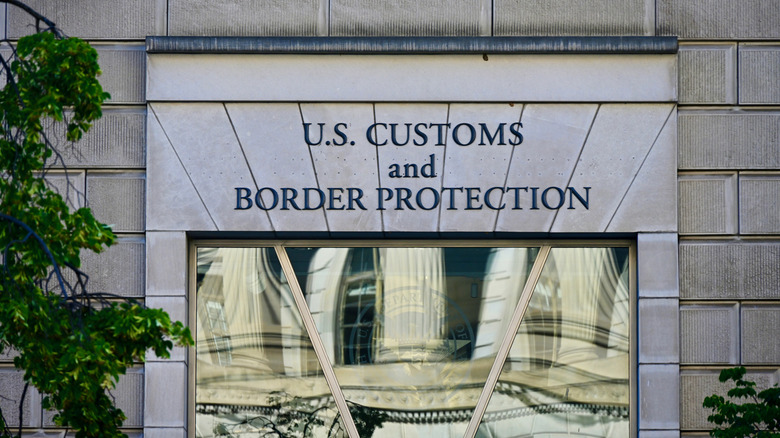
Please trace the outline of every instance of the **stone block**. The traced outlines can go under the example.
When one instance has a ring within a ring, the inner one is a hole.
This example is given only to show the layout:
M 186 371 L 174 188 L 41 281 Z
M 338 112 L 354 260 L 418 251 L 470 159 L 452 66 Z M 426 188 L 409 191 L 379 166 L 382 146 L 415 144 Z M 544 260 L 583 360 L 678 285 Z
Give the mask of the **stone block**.
M 156 104 L 151 106 L 148 172 L 149 202 L 147 216 L 152 230 L 182 230 L 203 231 L 203 227 L 193 228 L 187 224 L 196 225 L 195 219 L 203 218 L 221 231 L 270 231 L 272 227 L 268 214 L 259 208 L 242 210 L 236 209 L 235 187 L 259 188 L 224 105 L 220 103 Z M 162 132 L 161 137 L 156 134 L 157 127 L 151 125 L 156 122 Z
M 297 188 L 295 198 L 289 205 L 282 199 L 283 206 L 271 209 L 267 213 L 275 231 L 289 231 L 302 230 L 327 232 L 328 228 L 323 209 L 308 210 L 297 210 L 295 206 L 305 207 L 303 187 L 318 187 L 318 182 L 311 156 L 319 153 L 310 151 L 303 137 L 301 108 L 298 104 L 292 103 L 277 104 L 252 103 L 254 104 L 228 104 L 225 109 L 229 116 L 229 121 L 241 146 L 246 161 L 255 180 L 255 184 L 245 186 L 255 190 L 259 187 L 278 187 Z M 312 138 L 317 138 L 318 123 L 314 123 L 311 130 Z M 343 120 L 317 120 L 331 126 Z M 310 149 L 325 149 L 335 153 L 335 148 L 319 145 Z M 256 207 L 251 207 L 251 211 L 260 212 Z M 273 202 L 271 197 L 266 197 L 268 202 Z M 355 147 L 368 147 L 368 144 Z
M 391 128 L 389 137 L 392 143 L 393 134 L 397 133 L 398 142 L 406 146 L 388 146 L 376 148 L 379 173 L 379 186 L 395 191 L 409 189 L 416 193 L 426 187 L 442 187 L 442 172 L 445 161 L 445 145 L 429 144 L 421 146 L 413 146 L 415 141 L 420 142 L 420 139 L 415 137 L 412 126 L 422 120 L 438 123 L 447 123 L 450 107 L 445 104 L 424 104 L 420 105 L 398 104 L 376 104 L 374 108 L 376 122 L 388 124 Z M 408 210 L 393 215 L 392 206 L 390 210 L 383 212 L 383 231 L 388 232 L 438 232 L 440 208 Z M 389 176 L 392 166 L 414 166 L 418 178 L 398 178 Z M 386 130 L 379 127 L 371 134 L 384 138 L 389 136 Z M 420 177 L 419 169 L 425 169 L 425 166 L 430 166 L 430 173 L 425 177 Z M 393 124 L 400 128 L 396 131 Z M 396 203 L 391 201 L 390 206 Z
M 169 5 L 169 16 L 168 29 L 171 36 L 189 35 L 196 36 L 304 36 L 327 35 L 328 2 L 320 0 L 284 0 L 258 1 L 246 0 L 242 1 L 226 0 L 170 0 Z
M 775 113 L 752 111 L 689 111 L 683 110 L 679 112 L 678 157 L 678 169 L 774 169 L 780 167 L 780 113 Z
M 23 432 L 21 436 L 24 438 L 75 438 L 75 433 L 71 433 L 63 434 L 63 432 L 55 430 L 50 430 L 46 431 L 40 429 L 34 432 Z
M 639 340 L 639 364 L 680 363 L 680 322 L 679 301 L 675 299 L 640 299 L 638 304 L 639 314 L 638 318 Z
M 146 234 L 147 267 L 146 290 L 146 296 L 186 296 L 187 284 L 187 241 L 185 232 L 150 232 Z
M 499 185 L 505 181 L 515 147 L 459 147 L 452 143 L 440 154 L 445 157 L 442 173 L 442 187 L 457 187 L 478 188 L 477 193 L 482 193 L 490 198 L 486 191 L 492 186 Z M 449 201 L 440 206 L 439 229 L 444 232 L 465 231 L 492 231 L 497 220 L 498 210 L 479 207 L 480 211 L 469 211 L 471 206 L 466 200 L 467 196 L 461 198 L 460 204 L 455 203 L 451 210 Z M 495 104 L 491 105 L 453 104 L 450 107 L 448 120 L 453 127 L 453 139 L 462 134 L 466 129 L 457 130 L 457 126 L 476 120 L 487 122 L 492 126 L 502 123 L 512 124 L 520 122 L 522 105 Z M 500 199 L 494 204 L 501 205 Z
M 667 167 L 676 160 L 673 152 L 674 138 L 666 128 L 674 110 L 672 106 L 664 104 L 645 105 L 605 104 L 599 107 L 570 179 L 567 185 L 584 191 L 584 187 L 591 187 L 593 193 L 601 193 L 602 200 L 598 209 L 581 210 L 564 208 L 558 209 L 550 231 L 555 232 L 653 231 L 657 231 L 654 223 L 656 218 L 660 218 L 660 222 L 668 222 L 669 213 L 673 218 L 674 190 L 663 199 L 652 199 L 664 203 L 647 202 L 655 205 L 657 216 L 622 214 L 618 225 L 611 227 L 613 220 L 622 207 L 627 192 L 641 186 L 639 193 L 654 194 L 646 190 L 654 187 L 663 189 L 674 183 L 674 176 Z M 659 227 L 671 232 L 674 228 L 674 222 Z M 658 166 L 666 160 L 666 168 Z M 625 177 L 634 174 L 634 179 Z M 646 162 L 653 163 L 644 168 Z M 621 125 L 619 131 L 613 128 Z M 669 172 L 659 174 L 659 170 Z
M 145 303 L 148 308 L 161 308 L 169 315 L 172 321 L 180 321 L 187 326 L 188 314 L 188 302 L 187 298 L 183 296 L 177 297 L 154 297 L 146 296 Z M 170 353 L 170 358 L 163 358 L 159 357 L 151 350 L 147 352 L 147 363 L 151 361 L 169 360 L 185 362 L 186 358 L 186 347 L 174 347 Z
M 780 364 L 780 339 L 777 335 L 777 329 L 780 325 L 780 307 L 774 306 L 743 306 L 741 322 L 742 360 L 742 364 Z
M 735 104 L 737 94 L 736 85 L 736 43 L 726 45 L 681 45 L 679 52 L 679 104 Z
M 677 235 L 673 233 L 640 233 L 637 238 L 638 248 L 638 257 L 637 261 L 638 273 L 638 294 L 640 298 L 659 298 L 663 297 L 674 298 L 679 298 L 678 253 L 678 242 Z
M 680 438 L 680 434 L 679 430 L 675 429 L 676 430 L 640 430 L 638 434 L 638 438 Z
M 675 430 L 680 428 L 679 417 L 680 402 L 679 397 L 680 378 L 679 373 L 679 365 L 639 365 L 638 389 L 639 405 L 639 429 L 654 429 L 658 430 L 667 429 Z
M 547 35 L 581 35 L 588 36 L 627 35 L 654 35 L 655 2 L 643 0 L 618 1 L 614 0 L 601 0 L 585 2 L 574 0 L 496 0 L 494 8 L 494 25 L 495 35 L 503 36 L 526 35 L 530 36 Z
M 737 234 L 737 179 L 736 174 L 682 174 L 678 176 L 679 216 L 679 234 Z
M 740 45 L 739 50 L 739 104 L 780 104 L 780 46 L 756 45 Z M 776 22 L 780 28 L 780 19 Z M 780 15 L 776 10 L 776 14 Z
M 147 98 L 152 101 L 246 101 L 357 102 L 513 102 L 532 101 L 555 102 L 672 102 L 677 100 L 677 56 L 673 54 L 658 55 L 632 54 L 621 55 L 549 54 L 491 54 L 486 61 L 481 54 L 383 55 L 366 56 L 361 54 L 288 56 L 257 56 L 214 54 L 161 54 L 149 54 L 147 76 Z
M 754 242 L 746 243 L 724 242 L 707 242 L 689 241 L 680 243 L 680 298 L 688 299 L 780 299 L 780 242 Z
M 146 112 L 144 108 L 118 108 L 110 106 L 103 106 L 103 117 L 95 121 L 89 132 L 78 142 L 71 144 L 60 143 L 59 149 L 67 167 L 88 168 L 96 167 L 121 168 L 143 168 L 145 164 L 145 124 Z
M 144 45 L 94 45 L 98 55 L 98 62 L 101 68 L 102 75 L 98 78 L 104 90 L 112 95 L 108 102 L 113 104 L 124 103 L 145 103 L 145 64 L 146 54 Z
M 88 172 L 86 192 L 90 207 L 96 219 L 104 223 L 111 225 L 114 232 L 144 232 L 145 184 L 145 175 L 141 173 L 112 173 Z
M 67 172 L 55 170 L 51 170 L 46 173 L 46 179 L 47 186 L 64 198 L 71 211 L 86 206 L 86 194 L 85 187 L 86 173 L 82 171 L 69 170 Z
M 13 362 L 13 360 L 17 355 L 18 357 L 18 351 L 10 347 L 4 346 L 2 352 L 0 352 L 0 362 Z
M 144 438 L 186 438 L 187 434 L 185 428 L 150 428 L 146 427 L 148 428 L 144 428 L 143 434 Z
M 27 0 L 25 3 L 52 21 L 68 35 L 85 39 L 143 39 L 149 35 L 166 35 L 166 0 L 70 0 L 66 1 L 50 0 Z M 11 39 L 34 33 L 34 21 L 21 9 L 9 6 L 8 15 L 9 19 L 8 34 Z
M 184 362 L 152 362 L 145 364 L 145 381 L 144 426 L 154 428 L 163 428 L 167 427 L 176 428 L 186 424 L 187 404 L 187 367 Z
M 777 0 L 744 0 L 740 1 L 724 0 L 703 0 L 695 2 L 687 2 L 675 0 L 661 0 L 657 1 L 656 29 L 658 35 L 676 35 L 684 39 L 773 39 L 780 38 L 780 4 Z
M 115 399 L 116 406 L 124 412 L 127 417 L 122 426 L 128 428 L 143 427 L 144 375 L 143 368 L 128 369 L 126 374 L 120 378 L 115 389 L 111 390 L 110 393 Z
M 676 166 L 677 124 L 676 109 L 672 109 L 667 119 L 654 139 L 650 149 L 643 158 L 642 164 L 619 204 L 606 229 L 607 232 L 615 232 L 632 233 L 637 231 L 648 232 L 674 232 L 678 231 Z M 622 161 L 634 160 L 636 156 L 623 152 Z
M 147 230 L 216 230 L 216 224 L 207 209 L 195 187 L 189 177 L 159 120 L 154 112 L 155 105 L 149 105 L 150 110 L 147 116 L 147 124 L 148 134 L 147 185 L 150 189 L 147 195 L 146 224 Z M 202 202 L 192 202 L 195 198 Z
M 491 16 L 490 3 L 482 0 L 459 0 L 455 1 L 435 0 L 411 0 L 395 1 L 383 0 L 368 2 L 357 0 L 330 0 L 330 34 L 334 36 L 404 36 L 408 35 L 427 36 L 467 36 L 490 35 L 490 24 Z
M 714 426 L 707 421 L 707 416 L 711 414 L 711 410 L 702 407 L 702 403 L 705 397 L 715 394 L 723 395 L 725 397 L 730 385 L 718 381 L 718 371 L 684 371 L 680 377 L 680 397 L 681 401 L 680 424 L 682 430 L 702 430 L 710 428 Z
M 2 368 L 0 371 L 0 389 L 2 396 L 0 399 L 0 408 L 4 414 L 5 419 L 10 427 L 19 427 L 19 410 L 20 402 L 24 389 L 25 383 L 23 379 L 23 371 L 17 370 L 13 368 Z M 31 385 L 27 390 L 22 406 L 22 425 L 30 427 L 39 427 L 41 418 L 40 415 L 40 396 L 35 400 L 37 392 Z
M 88 251 L 82 253 L 82 270 L 89 276 L 88 291 L 93 292 L 105 292 L 128 297 L 143 297 L 144 293 L 145 254 L 143 238 L 135 237 L 122 237 L 111 247 L 99 254 Z
M 774 174 L 763 175 L 741 174 L 739 180 L 740 234 L 780 234 L 780 196 L 780 175 Z
M 688 305 L 680 308 L 680 324 L 681 348 L 680 361 L 684 364 L 737 364 L 739 360 L 739 311 L 736 304 L 725 304 L 723 305 Z
M 315 126 L 324 121 L 330 128 L 338 121 L 348 121 L 347 131 L 357 133 L 351 135 L 350 146 L 313 146 L 309 148 L 311 160 L 321 190 L 328 192 L 328 188 L 354 188 L 362 190 L 365 210 L 360 209 L 356 203 L 349 209 L 346 190 L 340 195 L 341 201 L 336 201 L 335 207 L 340 209 L 326 209 L 327 231 L 334 232 L 376 232 L 382 230 L 381 212 L 377 210 L 377 189 L 379 182 L 376 148 L 369 143 L 365 135 L 365 129 L 374 122 L 374 109 L 370 104 L 301 104 L 301 116 L 304 123 L 311 123 Z M 335 137 L 324 134 L 333 139 L 335 144 Z
M 513 151 L 506 177 L 506 187 L 525 187 L 533 180 L 533 185 L 541 187 L 567 187 L 570 178 L 577 162 L 575 157 L 579 156 L 597 112 L 599 106 L 591 104 L 564 104 L 560 105 L 534 104 L 527 104 L 522 107 L 523 144 Z M 530 211 L 526 201 L 521 209 L 507 208 L 499 211 L 496 223 L 496 232 L 536 232 L 549 230 L 556 215 L 556 210 L 542 210 Z M 504 193 L 501 202 L 509 202 L 512 207 L 513 195 Z
M 733 387 L 733 382 L 721 383 L 718 379 L 719 371 L 715 370 L 699 371 L 681 371 L 680 380 L 680 429 L 685 430 L 710 430 L 714 425 L 708 422 L 707 418 L 713 411 L 702 407 L 702 403 L 705 397 L 716 394 L 726 397 L 727 391 Z M 749 371 L 746 378 L 756 382 L 759 391 L 775 384 L 778 380 L 778 371 Z
M 127 419 L 123 422 L 123 427 L 128 428 L 138 428 L 143 426 L 143 421 L 144 379 L 143 368 L 129 368 L 126 374 L 120 377 L 115 388 L 108 391 L 110 396 L 114 399 L 115 406 L 123 411 Z M 56 425 L 53 423 L 54 411 L 45 411 L 43 414 L 43 427 L 52 427 Z

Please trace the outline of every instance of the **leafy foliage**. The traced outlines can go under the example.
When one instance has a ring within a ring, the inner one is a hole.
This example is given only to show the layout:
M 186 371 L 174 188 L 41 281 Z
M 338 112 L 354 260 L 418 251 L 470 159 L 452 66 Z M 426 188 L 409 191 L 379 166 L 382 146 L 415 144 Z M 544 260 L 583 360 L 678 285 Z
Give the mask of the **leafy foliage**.
M 776 386 L 757 392 L 755 388 L 755 382 L 745 379 L 746 370 L 743 366 L 722 370 L 719 377 L 720 382 L 734 381 L 735 387 L 729 390 L 727 394 L 732 400 L 728 400 L 717 394 L 706 397 L 703 403 L 703 407 L 712 409 L 714 413 L 708 417 L 709 421 L 719 426 L 710 431 L 710 436 L 718 438 L 741 438 L 745 437 L 766 438 L 780 438 L 780 387 Z
M 0 224 L 0 349 L 11 347 L 18 352 L 13 365 L 24 370 L 24 379 L 43 393 L 43 408 L 57 410 L 55 422 L 76 432 L 77 437 L 121 437 L 119 430 L 125 417 L 107 393 L 131 365 L 143 359 L 150 348 L 160 357 L 168 357 L 173 344 L 192 345 L 192 339 L 188 329 L 161 310 L 147 308 L 141 303 L 109 295 L 86 292 L 87 278 L 79 269 L 81 249 L 99 252 L 116 241 L 110 228 L 96 220 L 88 208 L 69 209 L 67 202 L 45 182 L 49 168 L 56 163 L 62 165 L 61 157 L 46 135 L 53 129 L 64 129 L 69 142 L 78 140 L 101 115 L 102 102 L 109 97 L 97 80 L 100 71 L 95 50 L 82 40 L 62 37 L 55 27 L 21 38 L 11 52 L 10 58 L 1 60 L 4 86 L 0 93 Z M 0 437 L 12 435 L 0 414 Z M 49 22 L 26 7 L 22 7 L 40 21 Z M 68 181 L 68 191 L 75 190 Z

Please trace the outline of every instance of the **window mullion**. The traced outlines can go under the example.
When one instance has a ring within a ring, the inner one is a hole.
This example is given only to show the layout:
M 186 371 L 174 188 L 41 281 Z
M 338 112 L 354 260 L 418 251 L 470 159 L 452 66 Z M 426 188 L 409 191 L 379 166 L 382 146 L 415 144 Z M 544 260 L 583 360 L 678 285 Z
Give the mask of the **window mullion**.
M 301 288 L 298 282 L 291 262 L 288 257 L 286 252 L 281 245 L 274 245 L 275 250 L 289 285 L 297 307 L 311 342 L 327 383 L 331 391 L 345 427 L 350 438 L 360 438 L 352 418 L 346 401 L 326 351 L 307 305 Z
M 469 423 L 463 438 L 474 438 L 502 369 L 529 303 L 534 290 L 539 279 L 551 249 L 551 246 L 542 246 L 532 267 L 518 303 L 498 351 L 482 392 L 474 410 L 474 414 Z

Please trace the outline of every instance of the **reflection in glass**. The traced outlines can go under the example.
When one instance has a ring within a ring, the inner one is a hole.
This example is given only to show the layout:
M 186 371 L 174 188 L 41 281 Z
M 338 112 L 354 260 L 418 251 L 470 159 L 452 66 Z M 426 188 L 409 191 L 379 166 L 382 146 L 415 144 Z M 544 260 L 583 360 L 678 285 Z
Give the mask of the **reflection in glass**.
M 462 437 L 497 354 L 538 252 L 538 248 L 399 247 L 285 248 L 361 438 Z M 558 248 L 552 248 L 479 427 L 477 437 L 540 437 L 563 436 L 618 437 L 629 436 L 629 265 L 627 248 Z M 346 437 L 346 433 L 274 249 L 268 248 L 199 248 L 197 254 L 197 300 L 196 437 Z
M 362 437 L 428 436 L 433 437 L 461 437 L 472 414 L 539 248 L 367 248 L 286 248 L 324 345 Z
M 197 253 L 196 380 L 196 437 L 342 437 L 347 436 L 327 385 L 276 255 L 272 248 L 199 248 Z
M 553 248 L 543 270 L 477 433 L 477 437 L 543 437 L 556 436 L 629 437 L 629 303 L 628 248 Z

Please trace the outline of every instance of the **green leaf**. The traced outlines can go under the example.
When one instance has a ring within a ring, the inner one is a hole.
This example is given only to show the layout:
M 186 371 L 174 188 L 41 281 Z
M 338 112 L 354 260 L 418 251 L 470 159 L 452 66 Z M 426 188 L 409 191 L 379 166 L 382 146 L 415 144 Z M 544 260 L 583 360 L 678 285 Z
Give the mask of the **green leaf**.
M 49 31 L 20 38 L 17 45 L 18 58 L 11 62 L 5 77 L 12 77 L 15 86 L 5 85 L 0 92 L 0 195 L 0 248 L 4 251 L 3 268 L 0 272 L 0 348 L 11 347 L 19 351 L 13 365 L 24 370 L 24 378 L 43 394 L 43 408 L 58 411 L 53 420 L 59 425 L 73 430 L 77 437 L 121 437 L 120 428 L 125 417 L 105 391 L 114 387 L 127 369 L 144 360 L 146 351 L 151 349 L 161 357 L 167 357 L 174 344 L 193 345 L 189 329 L 172 321 L 164 311 L 146 308 L 130 300 L 103 303 L 83 290 L 69 291 L 70 300 L 60 289 L 54 271 L 79 266 L 83 249 L 99 253 L 116 241 L 110 227 L 97 221 L 87 207 L 71 212 L 61 196 L 50 189 L 42 178 L 51 164 L 57 146 L 49 142 L 49 134 L 58 130 L 70 141 L 79 140 L 102 114 L 102 104 L 109 96 L 100 85 L 97 53 L 89 44 L 76 38 L 59 38 Z

